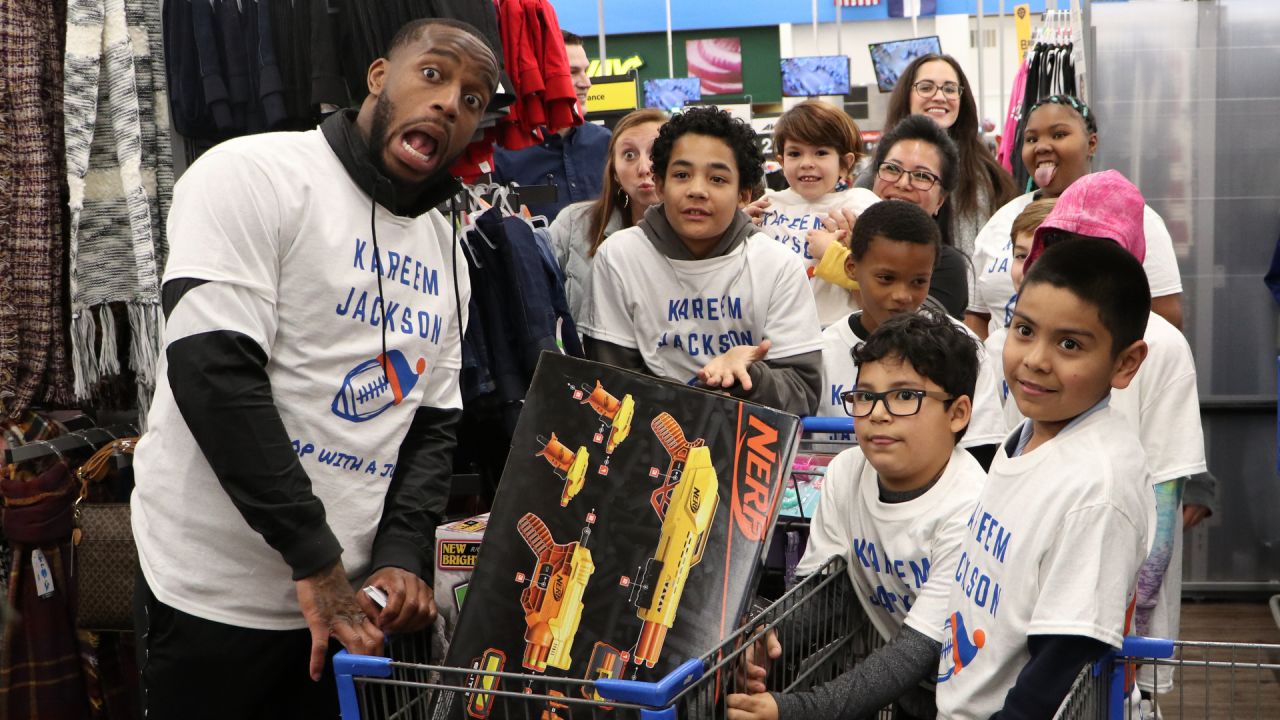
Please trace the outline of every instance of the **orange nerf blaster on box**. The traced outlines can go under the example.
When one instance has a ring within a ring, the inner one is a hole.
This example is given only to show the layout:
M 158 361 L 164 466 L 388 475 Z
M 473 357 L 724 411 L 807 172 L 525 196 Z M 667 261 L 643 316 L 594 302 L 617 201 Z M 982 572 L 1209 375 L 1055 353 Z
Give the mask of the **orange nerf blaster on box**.
M 602 419 L 611 424 L 610 431 L 606 444 L 606 454 L 612 454 L 618 445 L 626 439 L 630 431 L 635 409 L 634 398 L 628 393 L 620 400 L 606 391 L 598 379 L 594 388 L 581 403 L 589 404 Z
M 579 541 L 566 544 L 556 544 L 546 524 L 536 515 L 527 512 L 517 523 L 517 530 L 538 559 L 533 573 L 520 597 L 527 625 L 525 636 L 526 645 L 522 663 L 526 669 L 543 673 L 548 665 L 567 671 L 571 664 L 570 650 L 580 622 L 583 609 L 582 598 L 590 577 L 595 569 L 590 551 L 585 545 L 591 530 L 586 527 Z
M 663 413 L 653 420 L 651 427 L 671 457 L 666 483 L 652 494 L 651 503 L 662 521 L 661 533 L 655 555 L 645 563 L 637 589 L 637 616 L 644 622 L 633 658 L 635 663 L 653 667 L 660 656 L 667 632 L 673 626 L 683 590 L 692 567 L 701 561 L 718 504 L 719 483 L 710 455 L 702 440 L 687 441 L 680 426 L 670 414 Z

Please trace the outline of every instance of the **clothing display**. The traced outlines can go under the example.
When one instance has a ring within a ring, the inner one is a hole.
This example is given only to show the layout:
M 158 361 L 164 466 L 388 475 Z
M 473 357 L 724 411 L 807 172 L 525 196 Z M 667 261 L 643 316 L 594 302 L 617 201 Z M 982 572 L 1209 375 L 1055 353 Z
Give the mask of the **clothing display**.
M 0 311 L 0 415 L 15 417 L 34 404 L 65 404 L 72 401 L 71 377 L 64 337 L 68 323 L 64 302 L 66 247 L 63 240 L 62 135 L 63 55 L 66 7 L 64 0 L 16 0 L 0 4 Z
M 72 358 L 77 400 L 93 399 L 98 380 L 118 375 L 121 369 L 112 303 L 125 303 L 129 327 L 128 366 L 136 380 L 139 408 L 146 409 L 155 386 L 161 324 L 159 280 L 167 249 L 162 220 L 170 200 L 173 179 L 167 114 L 155 112 L 167 102 L 164 79 L 159 0 L 71 0 L 68 5 L 65 98 L 67 179 L 70 190 L 69 236 Z

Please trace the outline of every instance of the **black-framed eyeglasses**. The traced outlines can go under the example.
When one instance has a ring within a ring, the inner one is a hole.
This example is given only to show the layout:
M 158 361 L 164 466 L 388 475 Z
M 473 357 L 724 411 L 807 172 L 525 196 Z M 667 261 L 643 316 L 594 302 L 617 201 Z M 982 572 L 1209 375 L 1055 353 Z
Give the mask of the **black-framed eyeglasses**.
M 908 174 L 910 178 L 909 182 L 912 188 L 924 191 L 930 190 L 936 184 L 941 181 L 939 177 L 927 171 L 921 170 L 909 171 L 890 161 L 886 161 L 881 163 L 877 171 L 878 176 L 883 180 L 889 183 L 897 183 L 904 173 Z
M 912 84 L 912 88 L 923 98 L 932 98 L 940 88 L 945 97 L 950 98 L 956 98 L 960 96 L 965 88 L 954 82 L 946 82 L 939 84 L 929 80 L 923 80 Z
M 867 417 L 872 413 L 877 402 L 882 402 L 890 415 L 897 417 L 907 417 L 917 414 L 920 410 L 924 398 L 929 397 L 948 404 L 956 398 L 942 392 L 900 388 L 882 392 L 863 390 L 854 390 L 845 392 L 840 395 L 845 412 L 852 417 L 857 418 Z

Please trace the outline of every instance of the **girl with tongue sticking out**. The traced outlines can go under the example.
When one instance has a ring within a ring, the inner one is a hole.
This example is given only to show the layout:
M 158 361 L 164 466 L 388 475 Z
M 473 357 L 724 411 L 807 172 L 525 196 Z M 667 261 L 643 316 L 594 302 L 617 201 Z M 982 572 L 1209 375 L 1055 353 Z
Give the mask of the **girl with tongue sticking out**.
M 1038 188 L 1012 200 L 994 214 L 977 236 L 972 259 L 976 281 L 970 287 L 970 299 L 964 322 L 984 340 L 990 331 L 1007 326 L 1016 295 L 1009 272 L 1012 250 L 1010 231 L 1013 221 L 1032 200 L 1057 197 L 1071 184 L 1091 171 L 1091 161 L 1098 147 L 1098 130 L 1094 114 L 1087 105 L 1072 96 L 1054 95 L 1042 100 L 1031 109 L 1023 136 L 1022 160 Z M 1147 250 L 1143 266 L 1147 273 L 1152 295 L 1152 311 L 1181 328 L 1181 281 L 1171 238 L 1163 220 L 1147 205 L 1143 211 Z

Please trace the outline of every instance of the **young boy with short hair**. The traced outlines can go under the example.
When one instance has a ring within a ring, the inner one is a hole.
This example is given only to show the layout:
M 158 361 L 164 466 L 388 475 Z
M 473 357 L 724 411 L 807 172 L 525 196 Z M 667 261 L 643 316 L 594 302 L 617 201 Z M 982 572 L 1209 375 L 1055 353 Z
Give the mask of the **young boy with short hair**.
M 807 549 L 797 568 L 798 575 L 816 572 L 831 556 L 841 555 L 848 561 L 848 574 L 861 605 L 887 645 L 832 682 L 807 692 L 783 695 L 763 693 L 766 661 L 748 669 L 748 690 L 757 694 L 729 696 L 729 718 L 862 718 L 898 700 L 902 707 L 899 717 L 933 717 L 931 692 L 911 692 L 933 677 L 944 638 L 942 630 L 961 537 L 984 480 L 984 472 L 972 455 L 956 446 L 968 426 L 978 368 L 978 344 L 962 327 L 941 313 L 902 313 L 886 321 L 852 352 L 858 365 L 852 388 L 843 395 L 846 408 L 854 418 L 859 446 L 840 453 L 828 467 L 826 484 L 811 525 Z M 782 647 L 775 643 L 760 653 L 777 658 Z
M 850 350 L 863 342 L 883 323 L 897 314 L 918 312 L 926 304 L 935 261 L 941 242 L 941 236 L 936 221 L 918 206 L 899 200 L 887 200 L 871 205 L 857 220 L 850 239 L 850 252 L 846 261 L 846 274 L 860 284 L 862 309 L 842 318 L 823 330 L 823 363 L 825 379 L 819 412 L 822 416 L 841 416 L 845 413 L 839 396 L 849 389 L 846 383 L 856 375 Z M 985 468 L 1006 433 L 995 377 L 986 354 L 973 335 L 979 359 L 978 372 L 973 399 L 973 417 L 961 446 L 972 451 Z M 945 315 L 945 309 L 935 306 L 932 311 Z
M 1159 314 L 1151 312 L 1143 338 L 1148 347 L 1148 354 L 1130 387 L 1112 392 L 1111 407 L 1136 428 L 1147 458 L 1147 469 L 1154 491 L 1157 512 L 1153 546 L 1139 573 L 1133 632 L 1145 636 L 1174 638 L 1178 636 L 1181 590 L 1181 505 L 1184 486 L 1194 477 L 1206 471 L 1205 456 L 1194 360 L 1189 344 L 1181 332 Z M 1113 240 L 1142 263 L 1147 255 L 1144 222 L 1145 202 L 1140 191 L 1120 173 L 1110 170 L 1086 175 L 1068 187 L 1026 244 L 1024 258 L 1031 257 L 1066 236 L 1087 235 Z M 1172 690 L 1172 668 L 1146 665 L 1139 671 L 1138 684 L 1143 693 Z M 1015 289 L 1021 285 L 1024 275 L 1017 255 L 1021 242 L 1015 244 L 1011 274 Z
M 1025 420 L 1000 447 L 964 535 L 944 629 L 947 635 L 938 669 L 938 715 L 951 718 L 1052 717 L 1082 667 L 1122 642 L 1127 611 L 1154 526 L 1154 501 L 1146 476 L 1146 458 L 1133 427 L 1108 405 L 1112 389 L 1128 386 L 1148 353 L 1143 336 L 1152 304 L 1146 276 L 1138 259 L 1108 239 L 1077 237 L 1061 241 L 1037 257 L 1033 250 L 1003 352 L 1005 376 Z
M 717 108 L 699 107 L 673 117 L 662 128 L 652 150 L 655 183 L 663 202 L 650 207 L 638 225 L 614 234 L 595 256 L 592 296 L 593 313 L 582 324 L 588 358 L 682 382 L 701 385 L 799 415 L 811 415 L 816 408 L 821 380 L 821 340 L 815 302 L 799 257 L 757 229 L 740 209 L 763 172 L 763 160 L 750 127 Z

